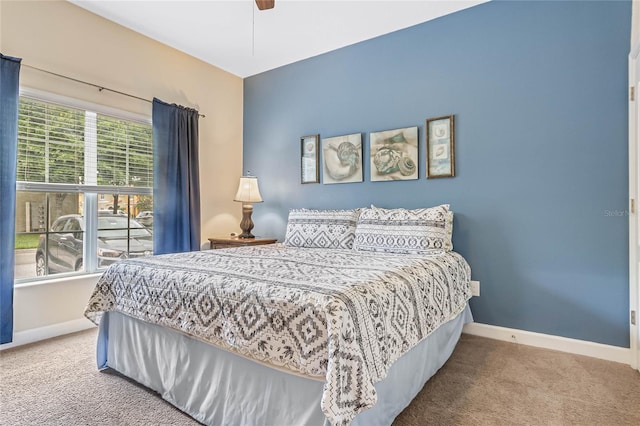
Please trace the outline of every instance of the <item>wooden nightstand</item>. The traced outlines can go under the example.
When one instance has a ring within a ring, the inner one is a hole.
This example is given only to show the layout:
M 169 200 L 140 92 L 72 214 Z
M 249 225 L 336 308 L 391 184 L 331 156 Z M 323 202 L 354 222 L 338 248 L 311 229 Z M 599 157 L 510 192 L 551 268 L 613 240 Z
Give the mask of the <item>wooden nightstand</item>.
M 219 249 L 237 247 L 246 246 L 263 245 L 272 244 L 276 243 L 277 239 L 269 238 L 262 238 L 260 237 L 244 239 L 244 238 L 233 237 L 229 236 L 230 237 L 223 237 L 207 238 L 210 242 L 210 249 Z

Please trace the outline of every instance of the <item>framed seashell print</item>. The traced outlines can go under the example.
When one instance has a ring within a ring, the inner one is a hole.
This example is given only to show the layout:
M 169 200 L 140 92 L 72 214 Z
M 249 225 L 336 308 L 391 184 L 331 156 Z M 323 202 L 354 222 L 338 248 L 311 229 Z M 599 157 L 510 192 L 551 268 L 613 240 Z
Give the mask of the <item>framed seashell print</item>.
M 319 135 L 314 135 L 304 136 L 300 139 L 301 143 L 301 184 L 314 183 L 319 183 L 319 157 L 318 153 Z
M 415 127 L 397 129 L 370 133 L 370 175 L 371 181 L 418 180 L 418 128 Z
M 361 133 L 353 134 L 322 139 L 323 178 L 321 183 L 328 184 L 363 182 L 362 151 Z
M 454 115 L 437 117 L 426 120 L 426 170 L 426 178 L 455 177 L 455 171 Z

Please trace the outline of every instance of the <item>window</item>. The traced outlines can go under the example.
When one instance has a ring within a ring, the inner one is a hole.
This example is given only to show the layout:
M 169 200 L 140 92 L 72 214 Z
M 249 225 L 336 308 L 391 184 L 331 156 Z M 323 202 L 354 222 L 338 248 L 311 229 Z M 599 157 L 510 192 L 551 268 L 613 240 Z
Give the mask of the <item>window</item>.
M 151 126 L 148 118 L 35 91 L 21 92 L 19 107 L 16 212 L 16 280 L 31 280 L 56 274 L 78 274 L 95 272 L 121 259 L 151 255 L 153 250 L 153 167 Z

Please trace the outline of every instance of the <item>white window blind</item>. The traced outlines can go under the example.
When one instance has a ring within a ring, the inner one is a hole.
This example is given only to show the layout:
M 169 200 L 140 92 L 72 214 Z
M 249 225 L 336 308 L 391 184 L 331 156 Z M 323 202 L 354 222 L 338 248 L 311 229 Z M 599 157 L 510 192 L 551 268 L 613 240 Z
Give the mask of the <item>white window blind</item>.
M 66 107 L 62 107 L 22 97 L 19 104 L 18 129 L 18 157 L 17 180 L 28 182 L 74 184 L 81 183 L 84 176 L 84 111 Z
M 98 172 L 97 181 L 98 185 L 145 187 L 152 187 L 153 175 L 153 162 L 151 140 L 151 126 L 97 114 L 97 166 Z
M 150 194 L 153 183 L 153 166 L 151 125 L 66 106 L 62 106 L 22 96 L 19 105 L 19 121 L 17 179 L 27 189 L 41 189 L 39 184 L 55 184 L 57 190 L 67 191 L 90 190 L 100 193 L 139 193 L 144 187 Z

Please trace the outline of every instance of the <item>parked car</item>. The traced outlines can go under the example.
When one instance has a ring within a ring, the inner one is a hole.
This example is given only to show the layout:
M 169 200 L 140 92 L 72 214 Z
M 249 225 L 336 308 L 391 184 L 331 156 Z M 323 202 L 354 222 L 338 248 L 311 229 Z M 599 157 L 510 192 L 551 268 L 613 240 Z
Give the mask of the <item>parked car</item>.
M 149 227 L 153 226 L 153 211 L 142 211 L 136 216 L 136 220 L 143 225 Z
M 41 234 L 36 253 L 36 276 L 43 276 L 53 273 L 69 272 L 82 270 L 83 264 L 83 245 L 84 221 L 82 215 L 72 214 L 59 217 L 52 225 L 48 240 L 48 246 L 46 242 L 46 234 Z M 125 216 L 115 215 L 109 212 L 99 212 L 98 217 L 97 249 L 98 267 L 103 268 L 121 259 L 152 255 L 153 250 L 152 233 L 134 219 L 129 219 Z

